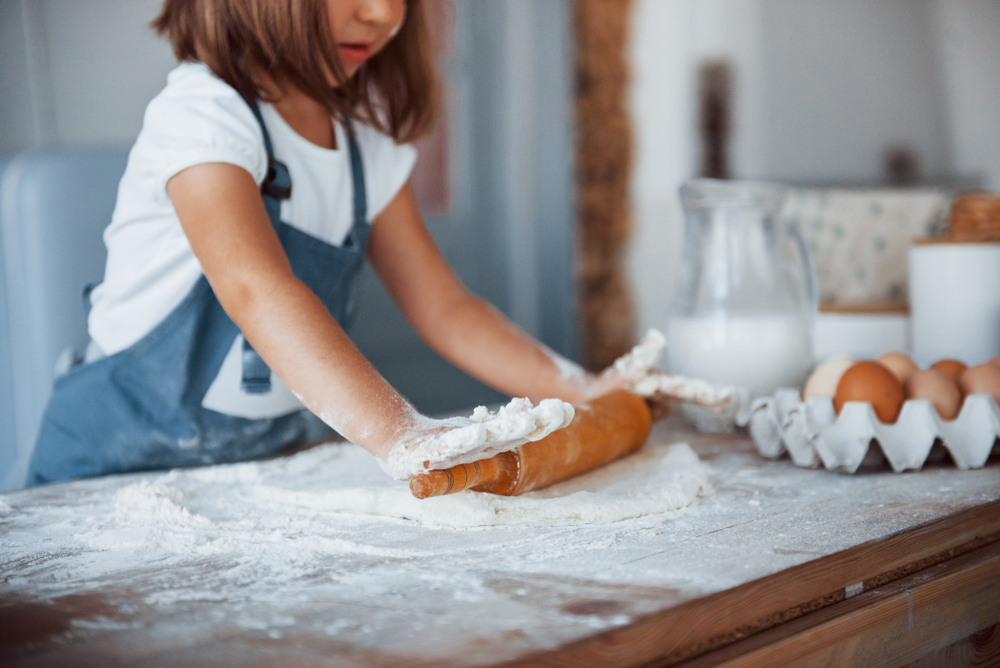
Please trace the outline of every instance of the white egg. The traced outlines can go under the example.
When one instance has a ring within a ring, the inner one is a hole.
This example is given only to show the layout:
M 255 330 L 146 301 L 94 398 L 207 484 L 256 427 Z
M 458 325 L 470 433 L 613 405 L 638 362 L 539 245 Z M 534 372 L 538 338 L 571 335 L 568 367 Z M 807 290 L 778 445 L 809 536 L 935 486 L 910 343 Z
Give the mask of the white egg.
M 854 359 L 848 356 L 837 356 L 824 361 L 815 368 L 805 384 L 802 394 L 804 399 L 815 396 L 831 397 L 835 395 L 838 383 L 845 372 L 856 363 Z

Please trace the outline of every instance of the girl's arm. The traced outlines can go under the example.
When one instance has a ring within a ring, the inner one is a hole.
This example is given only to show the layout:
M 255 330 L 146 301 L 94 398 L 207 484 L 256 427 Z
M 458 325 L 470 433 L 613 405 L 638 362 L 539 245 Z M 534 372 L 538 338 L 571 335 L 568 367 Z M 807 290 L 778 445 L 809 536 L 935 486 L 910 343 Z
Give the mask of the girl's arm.
M 273 371 L 295 392 L 309 409 L 347 438 L 384 460 L 392 445 L 440 430 L 440 426 L 422 417 L 381 376 L 360 353 L 312 291 L 293 275 L 289 262 L 266 213 L 257 184 L 246 170 L 226 163 L 208 163 L 190 167 L 170 178 L 166 188 L 192 249 L 221 305 Z
M 548 349 L 521 330 L 495 308 L 469 292 L 455 276 L 424 225 L 408 184 L 402 188 L 373 224 L 368 244 L 368 257 L 378 276 L 405 316 L 426 343 L 449 361 L 485 383 L 511 396 L 526 397 L 536 402 L 552 396 L 570 402 L 582 401 L 628 384 L 611 369 L 600 376 L 594 376 Z

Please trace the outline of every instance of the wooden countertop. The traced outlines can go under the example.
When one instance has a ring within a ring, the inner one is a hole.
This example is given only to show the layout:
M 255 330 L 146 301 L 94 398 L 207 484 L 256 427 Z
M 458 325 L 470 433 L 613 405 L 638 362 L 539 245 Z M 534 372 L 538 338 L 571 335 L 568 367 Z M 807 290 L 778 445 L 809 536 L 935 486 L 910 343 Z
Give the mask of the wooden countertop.
M 651 440 L 688 443 L 710 467 L 714 492 L 677 516 L 641 518 L 599 527 L 459 530 L 393 525 L 394 535 L 405 532 L 408 555 L 401 559 L 376 521 L 344 522 L 335 538 L 352 546 L 348 556 L 302 568 L 301 574 L 268 587 L 265 574 L 241 588 L 219 589 L 233 563 L 206 556 L 183 563 L 147 561 L 140 555 L 125 568 L 91 577 L 65 571 L 65 558 L 98 564 L 101 551 L 69 555 L 39 550 L 13 561 L 4 546 L 18 544 L 43 521 L 39 509 L 112 495 L 122 486 L 157 474 L 75 482 L 0 495 L 0 664 L 7 666 L 86 665 L 392 666 L 493 665 L 597 666 L 662 665 L 687 660 L 710 666 L 755 655 L 766 666 L 788 653 L 844 651 L 846 638 L 858 638 L 861 629 L 884 629 L 915 658 L 920 647 L 903 641 L 917 629 L 934 629 L 944 595 L 958 624 L 947 636 L 951 643 L 1000 621 L 1000 469 L 997 453 L 982 470 L 959 471 L 949 463 L 930 464 L 919 472 L 896 474 L 883 470 L 848 475 L 796 468 L 787 460 L 773 462 L 760 457 L 745 435 L 695 435 L 674 418 L 656 426 Z M 850 646 L 856 657 L 890 641 L 870 633 Z M 239 567 L 252 569 L 253 555 L 244 556 Z

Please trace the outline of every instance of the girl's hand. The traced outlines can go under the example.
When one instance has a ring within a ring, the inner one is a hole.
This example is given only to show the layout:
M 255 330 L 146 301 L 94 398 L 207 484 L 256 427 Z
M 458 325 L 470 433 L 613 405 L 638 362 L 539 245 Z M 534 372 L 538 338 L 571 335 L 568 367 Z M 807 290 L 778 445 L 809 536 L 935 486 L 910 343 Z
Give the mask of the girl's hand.
M 529 441 L 536 441 L 569 424 L 575 413 L 573 406 L 557 399 L 545 399 L 536 407 L 526 398 L 517 398 L 494 413 L 481 406 L 476 409 L 470 418 L 458 417 L 439 420 L 417 416 L 412 425 L 379 459 L 383 469 L 396 479 L 407 479 L 426 470 L 441 469 L 489 458 L 499 453 L 511 450 Z
M 733 386 L 717 386 L 702 380 L 687 378 L 660 371 L 654 367 L 659 362 L 666 344 L 664 335 L 656 329 L 650 329 L 642 341 L 600 375 L 623 381 L 626 389 L 646 398 L 653 408 L 654 412 L 662 415 L 669 411 L 669 401 L 680 401 L 704 406 L 721 413 L 726 413 L 733 409 L 740 396 Z
M 547 351 L 552 361 L 559 370 L 561 377 L 579 393 L 583 400 L 589 400 L 616 390 L 624 390 L 644 394 L 648 393 L 637 392 L 637 387 L 648 384 L 649 378 L 662 374 L 654 368 L 662 356 L 665 345 L 665 337 L 657 330 L 651 329 L 640 343 L 597 375 L 586 372 L 583 368 L 551 351 Z

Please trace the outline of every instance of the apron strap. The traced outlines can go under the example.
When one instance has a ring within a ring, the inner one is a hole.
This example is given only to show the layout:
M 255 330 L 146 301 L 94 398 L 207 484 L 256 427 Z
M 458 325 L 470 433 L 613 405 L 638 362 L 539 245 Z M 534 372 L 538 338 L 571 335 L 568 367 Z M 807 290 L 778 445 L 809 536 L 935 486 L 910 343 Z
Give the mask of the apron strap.
M 273 227 L 277 228 L 280 221 L 280 206 L 281 200 L 290 198 L 292 185 L 289 171 L 286 165 L 275 158 L 272 142 L 257 101 L 252 98 L 245 98 L 261 130 L 268 159 L 267 173 L 261 185 L 261 191 L 266 212 Z M 244 392 L 251 394 L 265 394 L 271 391 L 271 370 L 245 337 L 243 339 L 241 361 L 242 365 L 241 388 Z
M 292 187 L 290 174 L 286 165 L 275 158 L 271 139 L 258 104 L 254 98 L 245 98 L 258 123 L 263 135 L 263 140 L 268 159 L 268 165 L 267 172 L 261 186 L 261 190 L 266 211 L 273 226 L 277 228 L 280 218 L 280 201 L 291 197 Z
M 352 243 L 359 243 L 358 235 L 367 223 L 367 200 L 365 174 L 361 155 L 351 120 L 345 116 L 342 120 L 347 136 L 352 176 L 353 194 L 353 225 L 349 238 Z
M 268 394 L 271 390 L 271 370 L 261 357 L 253 348 L 245 337 L 243 339 L 241 359 L 242 365 L 241 388 L 246 394 Z
M 275 159 L 272 142 L 258 104 L 254 98 L 245 98 L 261 129 L 268 158 L 268 171 L 261 188 L 264 205 L 272 225 L 277 229 L 280 222 L 280 201 L 290 198 L 292 185 L 290 174 L 285 164 Z M 367 224 L 367 198 L 363 162 L 351 121 L 344 116 L 343 122 L 348 140 L 353 190 L 353 225 L 344 245 L 360 246 L 363 226 Z M 244 336 L 242 351 L 242 366 L 241 389 L 249 394 L 265 394 L 271 391 L 271 370 Z
M 93 290 L 97 287 L 98 283 L 87 283 L 83 289 L 82 294 L 82 306 L 85 320 L 89 319 L 89 315 L 92 309 L 92 302 L 91 297 Z

